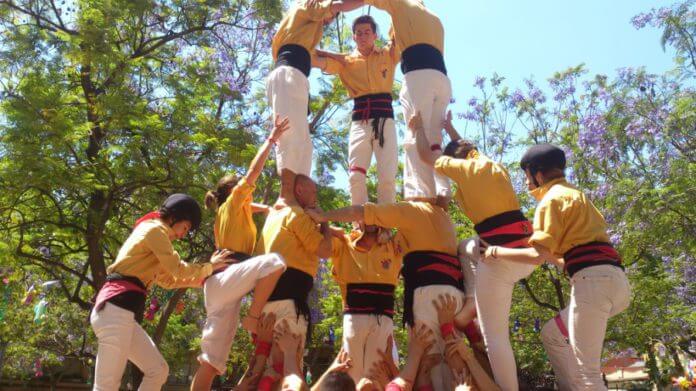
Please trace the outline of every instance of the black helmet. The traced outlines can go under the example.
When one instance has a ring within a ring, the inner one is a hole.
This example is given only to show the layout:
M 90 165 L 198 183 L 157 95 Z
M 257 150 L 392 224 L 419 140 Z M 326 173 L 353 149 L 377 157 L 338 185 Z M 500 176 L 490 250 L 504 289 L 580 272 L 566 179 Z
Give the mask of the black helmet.
M 555 145 L 549 144 L 539 144 L 531 147 L 527 150 L 521 159 L 520 166 L 523 170 L 529 169 L 531 175 L 534 176 L 537 172 L 552 169 L 557 169 L 564 170 L 566 166 L 566 159 L 564 151 Z
M 200 226 L 202 213 L 199 205 L 194 198 L 188 195 L 180 193 L 170 195 L 164 202 L 160 210 L 165 214 L 172 217 L 174 223 L 185 220 L 191 222 L 191 230 L 195 230 Z

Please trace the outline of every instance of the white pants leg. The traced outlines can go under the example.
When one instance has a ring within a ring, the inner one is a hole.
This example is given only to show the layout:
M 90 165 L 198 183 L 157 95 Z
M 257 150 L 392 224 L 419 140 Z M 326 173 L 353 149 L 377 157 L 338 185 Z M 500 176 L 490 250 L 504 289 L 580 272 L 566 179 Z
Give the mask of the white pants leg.
M 393 322 L 391 318 L 381 315 L 345 314 L 343 320 L 343 346 L 350 357 L 352 361 L 352 366 L 348 373 L 357 384 L 362 377 L 366 377 L 368 372 L 374 363 L 381 359 L 378 354 L 377 350 L 391 349 L 391 346 L 386 347 L 387 338 L 393 334 Z
M 286 266 L 282 258 L 274 253 L 253 257 L 243 262 L 230 266 L 222 272 L 213 275 L 206 280 L 204 287 L 205 306 L 207 315 L 201 338 L 201 353 L 198 358 L 199 361 L 208 363 L 220 374 L 225 373 L 227 360 L 237 330 L 242 297 L 254 289 L 257 281 L 278 270 L 284 270 Z
M 573 380 L 573 390 L 607 390 L 602 380 L 600 365 L 601 356 L 607 323 L 609 318 L 625 310 L 630 302 L 630 285 L 624 271 L 611 265 L 599 265 L 586 268 L 579 271 L 571 278 L 571 298 L 569 308 L 569 335 L 576 362 L 579 368 Z
M 556 318 L 552 318 L 541 328 L 541 339 L 546 352 L 553 369 L 556 378 L 556 382 L 560 391 L 568 391 L 572 390 L 571 381 L 579 369 L 576 363 L 572 349 L 564 332 L 559 327 Z M 567 334 L 568 324 L 569 312 L 567 307 L 560 312 L 560 319 Z
M 514 355 L 510 341 L 509 326 L 509 317 L 513 290 L 516 282 L 532 273 L 536 266 L 510 262 L 501 259 L 493 263 L 487 263 L 479 262 L 476 271 L 476 287 L 480 287 L 475 294 L 477 314 L 494 376 L 495 381 L 503 391 L 518 391 L 517 371 Z
M 422 323 L 431 329 L 435 338 L 435 342 L 431 350 L 425 354 L 438 354 L 444 357 L 445 349 L 445 344 L 440 332 L 440 327 L 435 307 L 432 302 L 437 299 L 439 295 L 447 294 L 455 298 L 456 302 L 456 313 L 462 309 L 465 298 L 461 291 L 451 286 L 441 285 L 433 285 L 415 289 L 413 310 L 415 323 Z M 452 374 L 444 360 L 441 364 L 434 367 L 431 373 L 432 384 L 435 391 L 442 391 L 451 389 L 451 384 Z
M 398 150 L 396 129 L 394 120 L 390 118 L 384 120 L 383 135 L 384 133 L 384 142 L 383 146 L 378 145 L 380 140 L 372 139 L 374 154 L 375 154 L 377 169 L 377 200 L 379 204 L 387 204 L 396 202 L 396 177 L 398 170 Z
M 349 185 L 352 205 L 362 205 L 368 201 L 368 193 L 366 185 L 366 175 L 371 163 L 373 150 L 371 125 L 370 122 L 352 121 L 349 136 Z
M 106 303 L 100 311 L 92 311 L 90 321 L 98 340 L 98 348 L 93 391 L 118 391 L 127 361 L 131 360 L 144 374 L 139 390 L 143 391 L 154 390 L 159 390 L 166 381 L 168 374 L 168 365 L 150 338 L 142 328 L 134 319 L 134 313 L 109 303 Z
M 442 122 L 445 118 L 445 112 L 451 98 L 451 84 L 449 78 L 441 72 L 429 69 L 408 72 L 404 77 L 404 83 L 400 95 L 400 101 L 403 108 L 403 112 L 406 122 L 417 112 L 421 113 L 426 133 L 426 137 L 433 148 L 441 148 L 442 138 Z M 404 193 L 405 198 L 422 197 L 434 197 L 438 195 L 450 195 L 450 188 L 448 178 L 436 174 L 432 166 L 422 161 L 418 155 L 415 140 L 410 130 L 407 130 L 404 145 L 406 156 L 404 176 Z
M 286 66 L 279 66 L 270 73 L 266 81 L 267 95 L 274 114 L 282 117 L 288 117 L 290 128 L 279 138 L 276 148 L 277 168 L 279 173 L 285 168 L 297 174 L 303 174 L 309 176 L 311 171 L 312 155 L 313 148 L 309 132 L 309 127 L 307 116 L 309 93 L 309 82 L 306 76 L 294 67 Z
M 458 247 L 458 257 L 462 266 L 463 276 L 464 274 L 465 294 L 467 298 L 474 298 L 475 294 L 475 275 L 478 261 L 480 257 L 479 248 L 479 242 L 478 237 L 472 237 L 461 241 Z
M 394 119 L 384 119 L 384 146 L 379 146 L 379 140 L 374 137 L 372 126 L 373 118 L 365 122 L 361 121 L 352 121 L 349 139 L 349 181 L 352 205 L 361 205 L 368 201 L 368 194 L 366 184 L 366 174 L 370 167 L 373 153 L 376 159 L 377 169 L 377 203 L 394 203 L 396 197 L 395 190 L 398 165 L 398 151 Z

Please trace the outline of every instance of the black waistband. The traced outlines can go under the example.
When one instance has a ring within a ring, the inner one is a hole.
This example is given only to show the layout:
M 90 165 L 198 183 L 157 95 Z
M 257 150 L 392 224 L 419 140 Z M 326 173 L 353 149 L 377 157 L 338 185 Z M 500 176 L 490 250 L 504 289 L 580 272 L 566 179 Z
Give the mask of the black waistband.
M 297 269 L 288 267 L 279 279 L 268 301 L 291 300 L 295 302 L 297 313 L 304 316 L 309 320 L 310 316 L 310 312 L 308 302 L 308 297 L 313 285 L 313 277 L 310 275 Z
M 307 49 L 300 45 L 292 44 L 287 44 L 279 48 L 275 65 L 277 67 L 284 65 L 293 67 L 302 72 L 305 76 L 309 77 L 311 69 L 311 56 Z
M 383 93 L 379 94 L 373 94 L 361 96 L 353 99 L 354 103 L 352 115 L 352 120 L 356 121 L 381 118 L 394 118 L 394 113 L 392 105 L 392 97 L 390 93 Z
M 126 310 L 130 311 L 134 313 L 134 318 L 138 323 L 142 323 L 144 317 L 146 298 L 145 293 L 134 291 L 128 291 L 105 300 L 107 302 Z M 140 287 L 145 291 L 146 287 L 139 278 L 127 276 L 117 273 L 112 273 L 106 276 L 106 282 L 122 280 L 132 283 Z
M 621 263 L 621 257 L 611 244 L 604 242 L 591 242 L 574 247 L 566 252 L 564 256 L 565 269 L 570 277 L 581 270 L 589 267 L 603 265 L 610 265 L 618 267 L 625 270 Z
M 464 293 L 464 284 L 463 275 L 460 262 L 456 256 L 444 253 L 432 251 L 415 251 L 405 255 L 403 261 L 402 274 L 404 278 L 404 322 L 410 325 L 414 325 L 413 304 L 413 296 L 417 288 L 435 285 L 442 285 L 455 287 Z
M 251 258 L 251 255 L 241 252 L 231 252 L 233 253 L 227 257 L 230 258 L 243 262 Z M 215 270 L 211 273 L 211 276 L 222 272 L 226 270 L 229 265 L 225 267 Z
M 384 315 L 392 318 L 394 313 L 394 285 L 374 283 L 349 283 L 346 288 L 346 303 L 344 310 L 344 314 L 365 314 Z
M 413 71 L 425 69 L 431 69 L 439 71 L 446 75 L 448 74 L 445 66 L 443 54 L 436 48 L 427 44 L 417 44 L 407 48 L 402 52 L 401 61 L 401 69 L 404 74 Z
M 513 248 L 528 247 L 527 240 L 532 234 L 533 228 L 529 221 L 519 209 L 502 213 L 488 218 L 475 225 L 474 228 L 478 235 L 491 245 L 504 246 Z

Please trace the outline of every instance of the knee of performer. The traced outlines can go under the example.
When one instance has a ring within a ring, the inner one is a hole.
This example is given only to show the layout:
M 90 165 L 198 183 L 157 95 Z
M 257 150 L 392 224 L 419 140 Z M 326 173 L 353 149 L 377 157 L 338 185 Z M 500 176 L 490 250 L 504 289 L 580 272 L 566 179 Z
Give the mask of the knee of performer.
M 144 374 L 144 376 L 149 378 L 158 384 L 163 384 L 166 382 L 169 375 L 169 367 L 166 361 L 163 359 L 158 363 L 154 364 L 148 368 L 148 369 Z
M 266 261 L 273 270 L 286 270 L 287 267 L 284 258 L 280 255 L 276 253 L 269 253 Z
M 364 169 L 356 167 L 351 167 L 349 177 L 349 181 L 351 185 L 364 185 L 366 182 L 366 174 Z
M 560 341 L 564 339 L 559 330 L 553 318 L 545 323 L 540 332 L 541 336 L 542 343 L 545 345 L 550 344 L 556 344 Z

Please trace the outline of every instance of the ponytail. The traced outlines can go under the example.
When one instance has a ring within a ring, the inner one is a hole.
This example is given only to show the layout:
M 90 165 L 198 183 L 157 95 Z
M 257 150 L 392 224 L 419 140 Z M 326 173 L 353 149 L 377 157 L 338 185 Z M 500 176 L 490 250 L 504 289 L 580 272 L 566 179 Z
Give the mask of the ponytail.
M 219 180 L 215 190 L 211 190 L 206 193 L 204 201 L 206 209 L 215 211 L 225 202 L 231 193 L 232 189 L 236 186 L 240 178 L 234 175 L 227 175 Z

